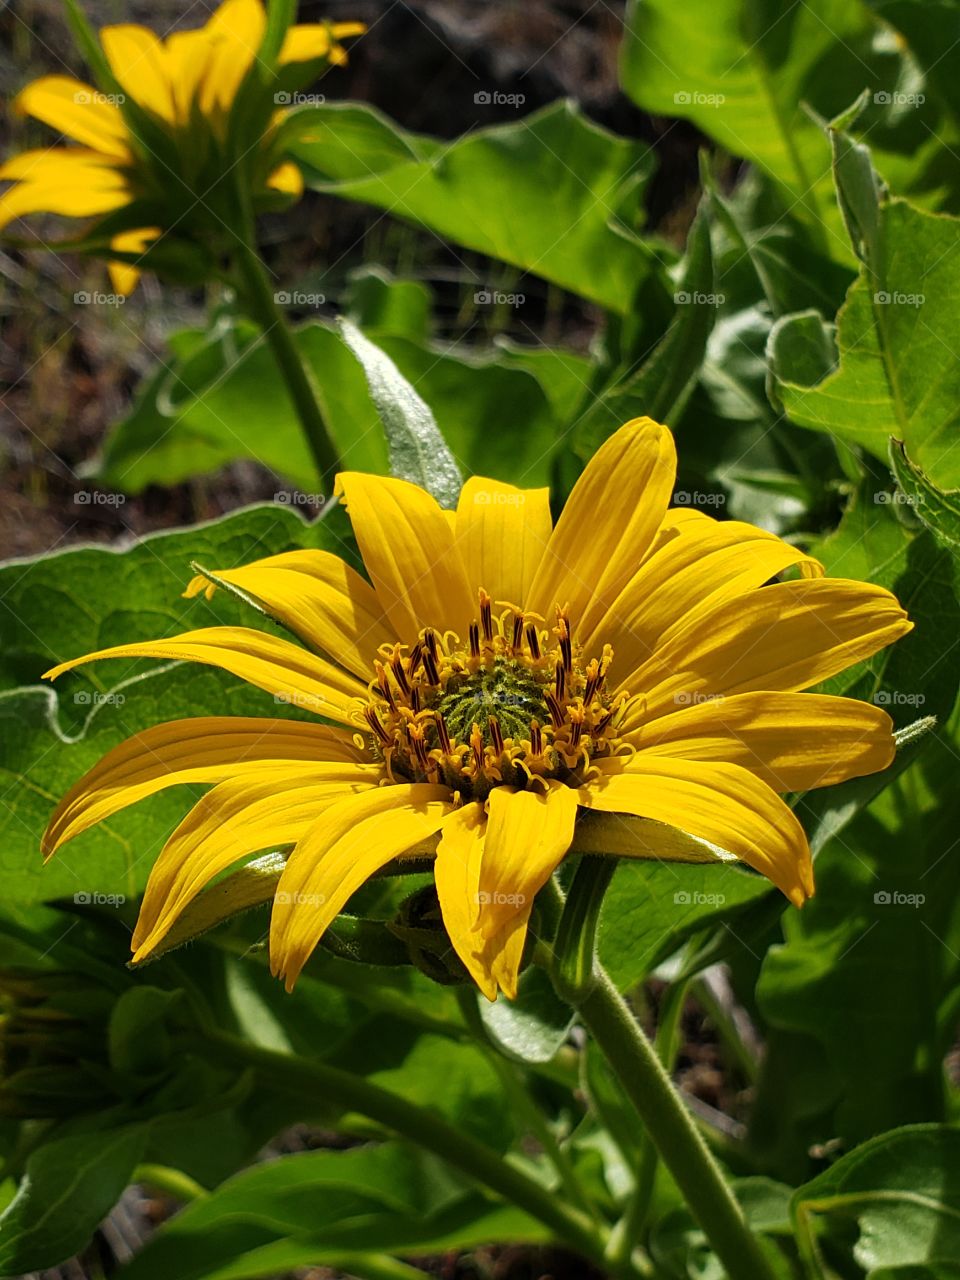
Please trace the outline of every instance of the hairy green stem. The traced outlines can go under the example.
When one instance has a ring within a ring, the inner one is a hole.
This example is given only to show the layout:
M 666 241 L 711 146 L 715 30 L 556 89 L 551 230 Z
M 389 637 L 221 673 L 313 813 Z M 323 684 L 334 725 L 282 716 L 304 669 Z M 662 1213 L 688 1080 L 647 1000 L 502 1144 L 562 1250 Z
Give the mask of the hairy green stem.
M 610 870 L 600 858 L 584 857 L 580 861 L 566 901 L 548 969 L 559 995 L 576 1008 L 641 1119 L 649 1137 L 731 1280 L 777 1280 L 759 1240 L 754 1236 L 722 1172 L 671 1081 L 655 1046 L 651 1043 L 597 957 L 596 940 L 603 894 L 610 880 Z M 634 1242 L 615 1235 L 608 1245 L 608 1262 L 630 1256 Z M 544 887 L 557 900 L 562 895 L 555 880 Z
M 566 1205 L 551 1191 L 489 1147 L 454 1127 L 443 1117 L 344 1070 L 322 1063 L 266 1049 L 224 1032 L 212 1030 L 197 1038 L 196 1048 L 236 1067 L 243 1063 L 253 1067 L 265 1083 L 316 1102 L 318 1098 L 331 1100 L 372 1120 L 419 1147 L 428 1150 L 549 1227 L 556 1237 L 599 1264 L 603 1263 L 606 1237 L 581 1211 Z M 625 1279 L 643 1274 L 631 1268 L 619 1272 Z
M 775 1275 L 756 1237 L 750 1231 L 742 1211 L 696 1125 L 677 1094 L 657 1054 L 606 972 L 599 965 L 591 989 L 575 998 L 582 1017 L 637 1110 L 652 1141 L 686 1201 L 732 1280 L 775 1280 Z
M 259 324 L 270 347 L 294 406 L 316 466 L 321 485 L 325 487 L 331 483 L 334 475 L 340 468 L 340 461 L 324 420 L 312 375 L 297 345 L 261 258 L 254 247 L 252 238 L 238 235 L 236 243 L 236 260 L 246 303 L 252 317 Z

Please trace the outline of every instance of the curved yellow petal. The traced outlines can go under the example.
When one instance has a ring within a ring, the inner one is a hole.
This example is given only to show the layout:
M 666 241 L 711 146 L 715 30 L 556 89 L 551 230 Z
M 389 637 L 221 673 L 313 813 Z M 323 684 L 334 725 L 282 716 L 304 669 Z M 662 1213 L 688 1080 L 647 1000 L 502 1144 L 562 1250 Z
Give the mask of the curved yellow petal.
M 21 154 L 0 167 L 0 178 L 14 181 L 14 185 L 0 195 L 0 229 L 15 218 L 39 212 L 79 218 L 97 216 L 127 205 L 131 198 L 125 175 L 107 160 L 91 152 L 54 148 L 44 152 L 33 151 Z
M 111 248 L 119 252 L 135 254 L 143 254 L 150 244 L 162 235 L 162 228 L 140 228 L 118 233 L 111 238 Z M 132 293 L 141 275 L 141 270 L 136 265 L 121 261 L 113 261 L 107 264 L 112 284 L 116 292 L 125 297 Z
M 224 0 L 204 29 L 213 44 L 201 86 L 199 99 L 201 110 L 206 114 L 229 111 L 241 84 L 254 62 L 263 40 L 266 26 L 266 15 L 260 0 Z
M 471 477 L 463 486 L 456 513 L 456 538 L 471 591 L 486 590 L 494 600 L 524 605 L 552 532 L 548 489 L 522 490 L 512 485 L 481 477 Z
M 270 173 L 267 179 L 267 187 L 299 199 L 304 189 L 304 181 L 302 172 L 297 164 L 292 161 L 285 161 Z
M 287 31 L 281 50 L 279 60 L 280 65 L 314 60 L 320 58 L 326 58 L 335 65 L 341 65 L 346 59 L 345 54 L 336 41 L 364 34 L 367 29 L 365 23 L 355 22 L 323 24 L 303 24 L 291 26 Z
M 797 691 L 817 683 L 872 655 L 913 628 L 895 596 L 877 585 L 841 579 L 821 578 L 773 584 L 697 614 L 697 626 L 679 630 L 621 683 L 633 693 L 619 726 L 622 733 L 630 733 L 646 722 L 711 695 L 732 695 L 754 691 Z
M 34 117 L 52 128 L 106 156 L 127 162 L 131 156 L 129 132 L 118 107 L 97 90 L 70 76 L 50 75 L 40 78 L 27 85 L 14 100 L 14 106 L 20 113 Z
M 714 699 L 685 707 L 642 726 L 630 740 L 643 758 L 652 755 L 734 763 L 750 770 L 774 790 L 784 793 L 827 786 L 888 768 L 895 754 L 892 720 L 882 708 L 853 699 L 807 693 L 783 693 L 759 691 Z M 628 760 L 623 767 L 629 772 L 632 763 Z
M 174 123 L 175 117 L 173 91 L 164 44 L 152 30 L 139 25 L 121 24 L 102 28 L 100 34 L 101 43 L 112 72 L 124 92 L 141 107 L 155 114 L 166 123 Z
M 218 667 L 270 693 L 285 702 L 351 726 L 356 724 L 356 698 L 366 698 L 367 689 L 355 679 L 332 665 L 285 640 L 251 629 L 238 627 L 215 627 L 188 632 L 174 638 L 120 645 L 94 652 L 59 664 L 45 673 L 43 678 L 55 679 L 61 674 L 82 664 L 103 658 L 153 658 L 190 661 Z
M 369 768 L 339 763 L 287 763 L 264 765 L 257 776 L 228 779 L 211 789 L 197 803 L 167 841 L 150 875 L 132 942 L 135 963 L 142 961 L 157 946 L 185 907 L 216 875 L 249 854 L 295 842 L 317 821 L 318 813 L 349 795 L 377 789 L 376 779 L 371 780 Z
M 198 30 L 176 32 L 167 37 L 165 44 L 167 71 L 171 85 L 174 109 L 178 124 L 188 124 L 211 58 L 214 42 L 205 28 Z
M 436 853 L 434 875 L 444 925 L 455 951 L 486 998 L 493 1001 L 501 988 L 510 1000 L 515 998 L 532 902 L 521 908 L 503 928 L 489 937 L 484 937 L 474 922 L 479 892 L 479 880 L 487 823 L 483 805 L 475 802 L 455 811 L 444 820 Z
M 684 626 L 695 626 L 702 611 L 756 589 L 789 567 L 800 566 L 812 574 L 823 575 L 822 566 L 797 548 L 764 531 L 739 521 L 720 522 L 710 521 L 685 527 L 682 535 L 671 538 L 645 560 L 607 611 L 596 618 L 592 632 L 580 634 L 586 652 L 599 652 L 604 642 L 613 645 L 616 672 L 627 674 L 644 662 L 656 649 Z
M 368 757 L 347 732 L 316 723 L 232 716 L 183 719 L 159 724 L 130 737 L 112 749 L 64 794 L 48 824 L 40 846 L 46 856 L 90 827 L 146 797 L 173 785 L 218 783 L 228 778 L 255 775 L 265 763 L 283 760 L 310 762 L 370 763 Z
M 377 870 L 421 840 L 434 834 L 454 807 L 448 788 L 429 784 L 390 785 L 339 802 L 326 811 L 301 838 L 291 855 L 277 887 L 271 921 L 270 945 L 272 972 L 284 977 L 290 991 L 321 936 L 355 891 Z
M 529 607 L 551 618 L 555 604 L 569 604 L 572 623 L 576 631 L 590 631 L 636 571 L 658 532 L 673 490 L 677 455 L 670 431 L 647 417 L 626 423 L 600 447 L 577 482 L 559 518 L 531 588 Z
M 765 783 L 739 765 L 646 756 L 635 757 L 629 772 L 606 773 L 580 790 L 580 803 L 588 808 L 655 819 L 709 843 L 741 860 L 766 876 L 798 907 L 814 892 L 812 860 L 806 837 L 795 815 Z
M 424 627 L 456 630 L 463 639 L 477 610 L 476 598 L 470 591 L 460 554 L 452 538 L 447 517 L 433 497 L 419 487 L 406 481 L 347 471 L 336 478 L 335 493 L 343 495 L 363 560 L 383 610 L 401 640 L 412 645 Z
M 487 804 L 488 817 L 473 920 L 484 938 L 489 938 L 501 931 L 521 910 L 532 908 L 533 900 L 568 850 L 572 841 L 578 805 L 578 792 L 554 780 L 549 780 L 544 791 L 518 791 L 506 786 L 497 786 L 491 791 Z
M 373 588 L 339 557 L 321 550 L 301 550 L 272 556 L 235 569 L 219 569 L 193 578 L 184 594 L 188 599 L 204 591 L 209 600 L 218 582 L 228 583 L 251 597 L 257 604 L 314 648 L 324 651 L 365 682 L 373 678 L 373 663 L 380 645 L 397 641 L 383 613 Z

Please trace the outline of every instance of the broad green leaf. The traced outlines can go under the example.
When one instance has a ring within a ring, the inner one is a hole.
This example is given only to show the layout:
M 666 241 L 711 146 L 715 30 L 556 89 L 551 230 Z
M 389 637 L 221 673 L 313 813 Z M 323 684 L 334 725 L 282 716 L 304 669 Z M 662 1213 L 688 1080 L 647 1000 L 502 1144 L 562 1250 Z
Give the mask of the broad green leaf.
M 390 455 L 390 470 L 392 475 L 416 484 L 430 492 L 445 509 L 455 509 L 463 481 L 454 457 L 439 431 L 429 407 L 389 357 L 348 320 L 340 320 L 341 337 L 363 367 L 372 399 L 382 420 Z
M 635 417 L 648 416 L 676 428 L 703 364 L 708 341 L 722 297 L 717 293 L 707 211 L 703 205 L 690 231 L 685 260 L 678 274 L 673 299 L 673 317 L 667 331 L 650 354 L 615 373 L 612 380 L 577 423 L 574 445 L 581 456 L 588 459 L 605 439 L 623 423 Z
M 208 338 L 194 332 L 184 344 L 188 352 L 161 369 L 146 383 L 131 414 L 109 432 L 96 474 L 100 485 L 136 494 L 150 484 L 171 485 L 214 470 L 239 458 L 254 460 L 304 492 L 304 511 L 314 515 L 321 502 L 315 465 L 291 401 L 268 346 L 251 324 L 223 319 Z M 325 419 L 344 467 L 386 474 L 388 464 L 386 442 L 360 366 L 334 330 L 327 324 L 311 323 L 296 329 L 295 338 L 314 373 Z M 278 486 L 278 501 L 299 501 L 286 487 Z
M 826 1171 L 796 1191 L 791 1207 L 799 1236 L 810 1256 L 816 1256 L 815 1234 L 818 1224 L 839 1220 L 856 1222 L 860 1235 L 852 1250 L 856 1262 L 873 1275 L 873 1267 L 952 1263 L 960 1256 L 960 1131 L 934 1125 L 916 1125 L 883 1134 L 846 1155 Z
M 314 189 L 375 205 L 457 243 L 536 274 L 619 313 L 625 313 L 650 265 L 650 254 L 638 238 L 641 192 L 651 170 L 650 151 L 643 145 L 614 135 L 585 119 L 573 103 L 557 103 L 514 123 L 476 130 L 452 142 L 405 132 L 373 109 L 356 104 L 329 103 L 301 114 L 290 150 Z
M 817 0 L 785 9 L 774 0 L 696 0 L 680 9 L 668 0 L 630 0 L 621 59 L 621 82 L 638 106 L 659 115 L 688 119 L 732 154 L 752 161 L 777 184 L 787 204 L 803 216 L 822 249 L 835 259 L 846 261 L 850 256 L 830 182 L 830 149 L 819 121 L 833 119 L 867 87 L 876 91 L 862 123 L 874 146 L 883 148 L 883 170 L 904 189 L 934 187 L 934 199 L 942 194 L 926 171 L 937 148 L 930 123 L 892 106 L 894 93 L 906 97 L 905 76 L 908 60 L 892 41 L 881 39 L 879 25 L 853 0 Z
M 545 1063 L 551 1061 L 567 1039 L 574 1020 L 574 1011 L 558 997 L 549 978 L 541 968 L 531 965 L 521 977 L 516 1001 L 508 1001 L 502 997 L 491 1003 L 478 996 L 478 1005 L 483 1023 L 491 1040 L 506 1055 L 523 1062 Z
M 101 485 L 134 494 L 150 483 L 171 485 L 242 457 L 253 458 L 283 477 L 276 498 L 313 516 L 323 505 L 324 495 L 315 493 L 317 478 L 299 426 L 267 349 L 247 325 L 208 337 L 194 330 L 175 335 L 173 362 L 145 386 L 132 415 L 112 428 L 97 476 Z M 392 321 L 386 333 L 370 330 L 370 335 L 427 404 L 460 468 L 532 486 L 546 482 L 556 440 L 571 404 L 554 404 L 549 371 L 528 370 L 509 356 L 476 356 L 440 350 L 418 338 L 397 334 Z M 385 475 L 389 470 L 389 455 L 383 427 L 360 363 L 329 324 L 313 322 L 300 327 L 295 333 L 318 385 L 325 415 L 346 467 Z
M 919 518 L 947 548 L 955 552 L 960 549 L 960 490 L 943 491 L 935 486 L 923 471 L 910 459 L 902 442 L 893 440 L 890 446 L 890 456 L 892 468 L 901 491 L 891 497 L 898 498 L 902 495 Z
M 424 340 L 429 336 L 432 305 L 432 291 L 419 280 L 396 278 L 377 265 L 365 265 L 350 273 L 344 307 L 349 319 L 360 329 Z
M 955 285 L 955 263 L 960 244 L 960 220 L 924 213 L 898 199 L 879 205 L 876 255 L 865 265 L 837 317 L 836 353 L 829 353 L 829 336 L 817 332 L 817 320 L 809 314 L 785 317 L 772 332 L 769 351 L 774 393 L 792 422 L 814 430 L 827 432 L 886 461 L 890 436 L 902 440 L 912 460 L 925 471 L 935 485 L 947 489 L 960 486 L 960 450 L 952 446 L 960 423 L 960 367 L 954 355 L 951 336 L 960 325 L 960 300 Z
M 688 935 L 722 920 L 767 894 L 771 886 L 765 879 L 733 864 L 688 864 L 622 860 L 605 898 L 600 923 L 599 957 L 619 987 L 626 990 L 646 978 Z
M 17 1275 L 57 1265 L 86 1246 L 98 1223 L 107 1215 L 123 1192 L 144 1149 L 147 1128 L 141 1124 L 111 1131 L 76 1134 L 41 1145 L 27 1160 L 26 1172 L 15 1196 L 0 1217 L 0 1267 L 5 1275 Z
M 245 1280 L 249 1277 L 274 1275 L 310 1263 L 321 1264 L 335 1251 L 354 1249 L 422 1253 L 432 1249 L 500 1240 L 541 1238 L 541 1229 L 516 1210 L 496 1210 L 432 1158 L 392 1143 L 343 1151 L 321 1150 L 287 1157 L 257 1166 L 229 1180 L 203 1201 L 192 1204 L 164 1226 L 122 1273 L 124 1280 L 154 1280 L 175 1273 L 179 1280 Z
M 198 788 L 176 789 L 143 802 L 68 844 L 44 868 L 39 851 L 40 836 L 58 798 L 110 748 L 140 729 L 162 721 L 199 715 L 258 714 L 290 718 L 295 709 L 209 667 L 107 660 L 62 676 L 53 688 L 40 682 L 40 675 L 56 662 L 110 645 L 163 636 L 218 623 L 271 628 L 267 620 L 224 591 L 210 601 L 181 599 L 195 559 L 222 568 L 297 547 L 322 547 L 342 555 L 349 552 L 342 513 L 335 508 L 330 519 L 307 525 L 296 511 L 282 506 L 259 506 L 193 529 L 149 535 L 125 551 L 81 547 L 46 557 L 0 566 L 3 640 L 0 673 L 0 741 L 0 777 L 14 800 L 0 811 L 0 861 L 8 901 L 36 901 L 61 896 L 110 894 L 106 909 L 119 909 L 141 889 L 162 841 L 200 793 Z
M 916 748 L 910 767 L 897 778 L 897 764 L 884 775 L 803 796 L 796 811 L 819 845 L 818 830 L 840 832 L 816 858 L 818 894 L 801 912 L 788 911 L 783 918 L 786 942 L 765 956 L 758 989 L 759 1006 L 770 1028 L 753 1129 L 755 1145 L 783 1176 L 803 1175 L 810 1168 L 807 1150 L 840 1135 L 848 1143 L 911 1120 L 940 1118 L 943 1104 L 939 1063 L 949 996 L 957 975 L 957 864 L 948 852 L 954 838 L 950 798 L 955 772 L 955 730 L 949 722 L 960 674 L 960 648 L 943 642 L 960 624 L 956 594 L 957 562 L 925 533 L 911 534 L 898 519 L 893 504 L 874 499 L 887 491 L 868 479 L 835 533 L 812 548 L 832 575 L 875 581 L 894 590 L 916 624 L 913 632 L 874 658 L 827 683 L 825 691 L 862 697 L 884 707 L 900 726 L 934 714 L 940 723 Z M 892 784 L 852 821 L 846 807 L 870 798 L 869 789 L 892 779 Z M 863 1073 L 864 1060 L 886 1063 L 885 1070 Z

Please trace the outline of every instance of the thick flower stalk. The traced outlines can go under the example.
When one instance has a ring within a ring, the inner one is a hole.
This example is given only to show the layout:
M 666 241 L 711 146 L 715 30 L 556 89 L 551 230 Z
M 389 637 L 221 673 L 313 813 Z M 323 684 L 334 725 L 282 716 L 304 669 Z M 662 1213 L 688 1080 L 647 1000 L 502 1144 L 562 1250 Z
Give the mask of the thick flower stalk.
M 291 987 L 324 932 L 359 886 L 389 863 L 432 842 L 437 896 L 451 944 L 485 996 L 514 995 L 533 901 L 574 842 L 579 815 L 593 811 L 652 819 L 686 833 L 685 842 L 621 844 L 618 855 L 741 860 L 770 879 L 798 907 L 814 890 L 810 850 L 798 820 L 780 796 L 883 770 L 894 756 L 891 721 L 882 709 L 855 700 L 801 692 L 893 642 L 912 627 L 895 597 L 875 585 L 825 577 L 821 564 L 775 536 L 740 521 L 720 522 L 690 509 L 669 510 L 677 463 L 671 433 L 647 418 L 620 428 L 591 460 L 554 527 L 546 490 L 525 490 L 477 476 L 466 482 L 454 513 L 410 483 L 351 472 L 338 479 L 370 581 L 327 552 L 293 551 L 238 568 L 206 570 L 189 584 L 187 596 L 232 587 L 291 629 L 307 647 L 244 627 L 208 627 L 173 638 L 107 648 L 58 665 L 48 677 L 105 657 L 183 659 L 215 665 L 320 718 L 316 720 L 200 718 L 159 725 L 116 747 L 62 799 L 45 834 L 46 853 L 133 802 L 178 782 L 211 784 L 163 849 L 150 877 L 134 939 L 135 960 L 148 958 L 202 887 L 243 858 L 266 848 L 292 846 L 274 901 L 270 941 L 273 968 Z
M 43 212 L 96 221 L 73 246 L 107 257 L 115 290 L 125 295 L 135 287 L 141 264 L 195 281 L 214 269 L 220 250 L 229 253 L 236 228 L 238 183 L 243 187 L 252 212 L 284 205 L 300 196 L 304 184 L 298 167 L 284 155 L 291 114 L 284 105 L 327 64 L 346 60 L 340 40 L 363 32 L 362 23 L 296 25 L 288 29 L 276 60 L 269 63 L 261 56 L 268 22 L 261 0 L 224 0 L 205 26 L 160 37 L 146 27 L 125 24 L 102 28 L 99 38 L 110 81 L 96 88 L 67 75 L 47 75 L 30 83 L 16 98 L 14 107 L 71 139 L 77 145 L 45 147 L 19 154 L 0 166 L 0 178 L 13 184 L 0 196 L 0 229 L 20 216 Z

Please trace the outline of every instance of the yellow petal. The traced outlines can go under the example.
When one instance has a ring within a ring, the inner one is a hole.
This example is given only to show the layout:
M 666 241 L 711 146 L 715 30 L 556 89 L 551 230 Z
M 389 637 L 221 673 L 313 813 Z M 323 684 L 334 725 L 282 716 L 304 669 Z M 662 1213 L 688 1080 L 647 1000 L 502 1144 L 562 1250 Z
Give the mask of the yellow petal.
M 150 244 L 162 235 L 161 228 L 141 228 L 115 234 L 111 240 L 111 248 L 119 252 L 135 254 L 143 254 Z M 140 267 L 123 261 L 113 261 L 108 264 L 108 269 L 112 283 L 116 292 L 125 297 L 132 293 L 141 275 Z
M 505 786 L 497 786 L 491 791 L 488 803 L 488 819 L 474 917 L 477 926 L 484 937 L 490 938 L 504 928 L 520 911 L 532 908 L 533 900 L 568 850 L 572 841 L 578 802 L 576 790 L 550 779 L 544 791 L 518 791 Z
M 112 72 L 124 92 L 141 107 L 153 113 L 166 123 L 173 123 L 175 119 L 173 92 L 164 44 L 151 29 L 137 25 L 123 24 L 103 28 L 100 33 L 101 44 Z
M 281 760 L 362 764 L 369 760 L 347 732 L 315 723 L 244 717 L 199 717 L 163 723 L 136 734 L 114 747 L 63 796 L 48 824 L 41 846 L 46 856 L 83 831 L 144 798 L 172 785 L 218 783 L 228 778 L 255 775 L 264 764 Z
M 548 489 L 522 490 L 512 485 L 480 477 L 471 477 L 463 486 L 456 513 L 456 536 L 471 592 L 484 588 L 495 601 L 506 601 L 523 606 L 551 535 L 552 529 Z
M 60 75 L 50 75 L 38 79 L 27 85 L 15 99 L 14 106 L 20 112 L 35 118 L 95 151 L 122 161 L 130 160 L 130 136 L 119 108 L 95 89 L 72 77 Z
M 669 430 L 645 417 L 628 422 L 602 445 L 578 480 L 557 523 L 531 589 L 530 607 L 550 618 L 555 604 L 569 604 L 574 628 L 589 631 L 636 571 L 657 533 L 672 493 L 677 457 Z
M 598 616 L 591 632 L 581 633 L 581 642 L 587 652 L 598 652 L 605 641 L 613 646 L 617 672 L 624 675 L 636 669 L 660 645 L 685 626 L 698 626 L 697 618 L 706 609 L 756 589 L 787 568 L 798 565 L 822 576 L 822 566 L 797 548 L 756 527 L 739 521 L 719 522 L 708 520 L 684 528 L 683 536 L 673 536 L 648 557 L 625 586 L 608 611 Z
M 285 161 L 276 168 L 269 176 L 267 180 L 267 187 L 298 198 L 302 195 L 304 187 L 304 181 L 302 173 L 298 165 L 291 161 Z
M 697 626 L 682 629 L 622 682 L 635 695 L 626 706 L 620 732 L 629 733 L 648 721 L 714 694 L 732 695 L 752 691 L 796 691 L 811 686 L 868 657 L 913 628 L 894 595 L 872 584 L 840 579 L 824 578 L 773 584 L 697 614 Z
M 140 962 L 155 948 L 190 901 L 218 874 L 248 854 L 293 843 L 317 821 L 318 814 L 346 796 L 376 789 L 366 770 L 348 764 L 288 763 L 262 766 L 258 776 L 228 779 L 213 788 L 200 799 L 167 842 L 150 875 L 132 943 L 135 962 Z
M 106 213 L 129 204 L 131 197 L 124 174 L 93 153 L 54 148 L 47 151 L 23 153 L 0 167 L 0 178 L 14 180 L 16 184 L 0 195 L 0 229 L 15 218 L 38 212 L 50 213 L 71 217 L 90 217 Z
M 266 25 L 266 16 L 260 0 L 224 0 L 205 28 L 213 44 L 200 92 L 200 108 L 206 114 L 229 111 L 239 88 L 255 59 L 262 43 Z
M 454 807 L 448 788 L 427 784 L 389 785 L 342 801 L 325 811 L 301 839 L 291 854 L 277 888 L 271 922 L 270 947 L 273 972 L 284 977 L 290 991 L 323 933 L 356 890 L 381 867 L 436 831 Z
M 751 692 L 690 705 L 642 726 L 630 740 L 644 759 L 651 755 L 735 763 L 749 770 L 778 792 L 792 792 L 827 786 L 888 768 L 896 752 L 891 719 L 881 708 L 853 699 L 805 693 Z M 622 766 L 629 772 L 632 763 L 628 760 Z
M 423 628 L 452 629 L 465 639 L 470 622 L 477 612 L 476 598 L 470 591 L 458 549 L 451 538 L 447 517 L 433 498 L 421 488 L 406 481 L 351 472 L 338 475 L 334 492 L 343 494 L 361 554 L 383 610 L 401 640 L 412 645 Z
M 444 925 L 455 951 L 487 999 L 494 1001 L 500 988 L 511 1000 L 516 997 L 518 977 L 532 904 L 526 905 L 509 920 L 503 929 L 486 939 L 474 922 L 479 891 L 479 878 L 487 823 L 483 805 L 475 802 L 455 811 L 444 820 L 436 853 L 435 880 Z
M 332 665 L 285 640 L 250 629 L 238 627 L 215 627 L 188 632 L 174 638 L 120 645 L 94 652 L 58 665 L 44 674 L 44 678 L 54 679 L 64 672 L 91 661 L 107 658 L 153 658 L 192 661 L 221 668 L 291 704 L 351 726 L 356 725 L 356 698 L 366 699 L 366 687 Z
M 165 40 L 165 51 L 167 70 L 171 85 L 175 113 L 178 124 L 189 124 L 194 103 L 197 98 L 211 59 L 214 43 L 207 30 L 203 29 L 173 33 Z
M 798 907 L 814 892 L 812 861 L 806 837 L 795 815 L 767 785 L 739 765 L 644 756 L 635 757 L 629 771 L 604 775 L 579 791 L 580 802 L 584 807 L 654 819 L 709 843 L 743 861 L 770 879 Z
M 334 42 L 338 40 L 360 35 L 366 31 L 366 25 L 358 22 L 351 23 L 311 24 L 294 25 L 288 29 L 281 50 L 279 60 L 280 65 L 314 60 L 320 58 L 327 58 L 333 63 L 340 65 L 345 61 L 344 51 Z
M 214 580 L 199 574 L 190 583 L 184 595 L 189 599 L 204 590 L 209 600 L 217 581 L 228 583 L 247 594 L 268 613 L 288 627 L 311 647 L 324 651 L 365 682 L 373 678 L 373 661 L 380 645 L 397 640 L 381 611 L 375 592 L 365 580 L 337 556 L 324 551 L 302 550 L 271 556 L 236 569 L 210 571 Z

